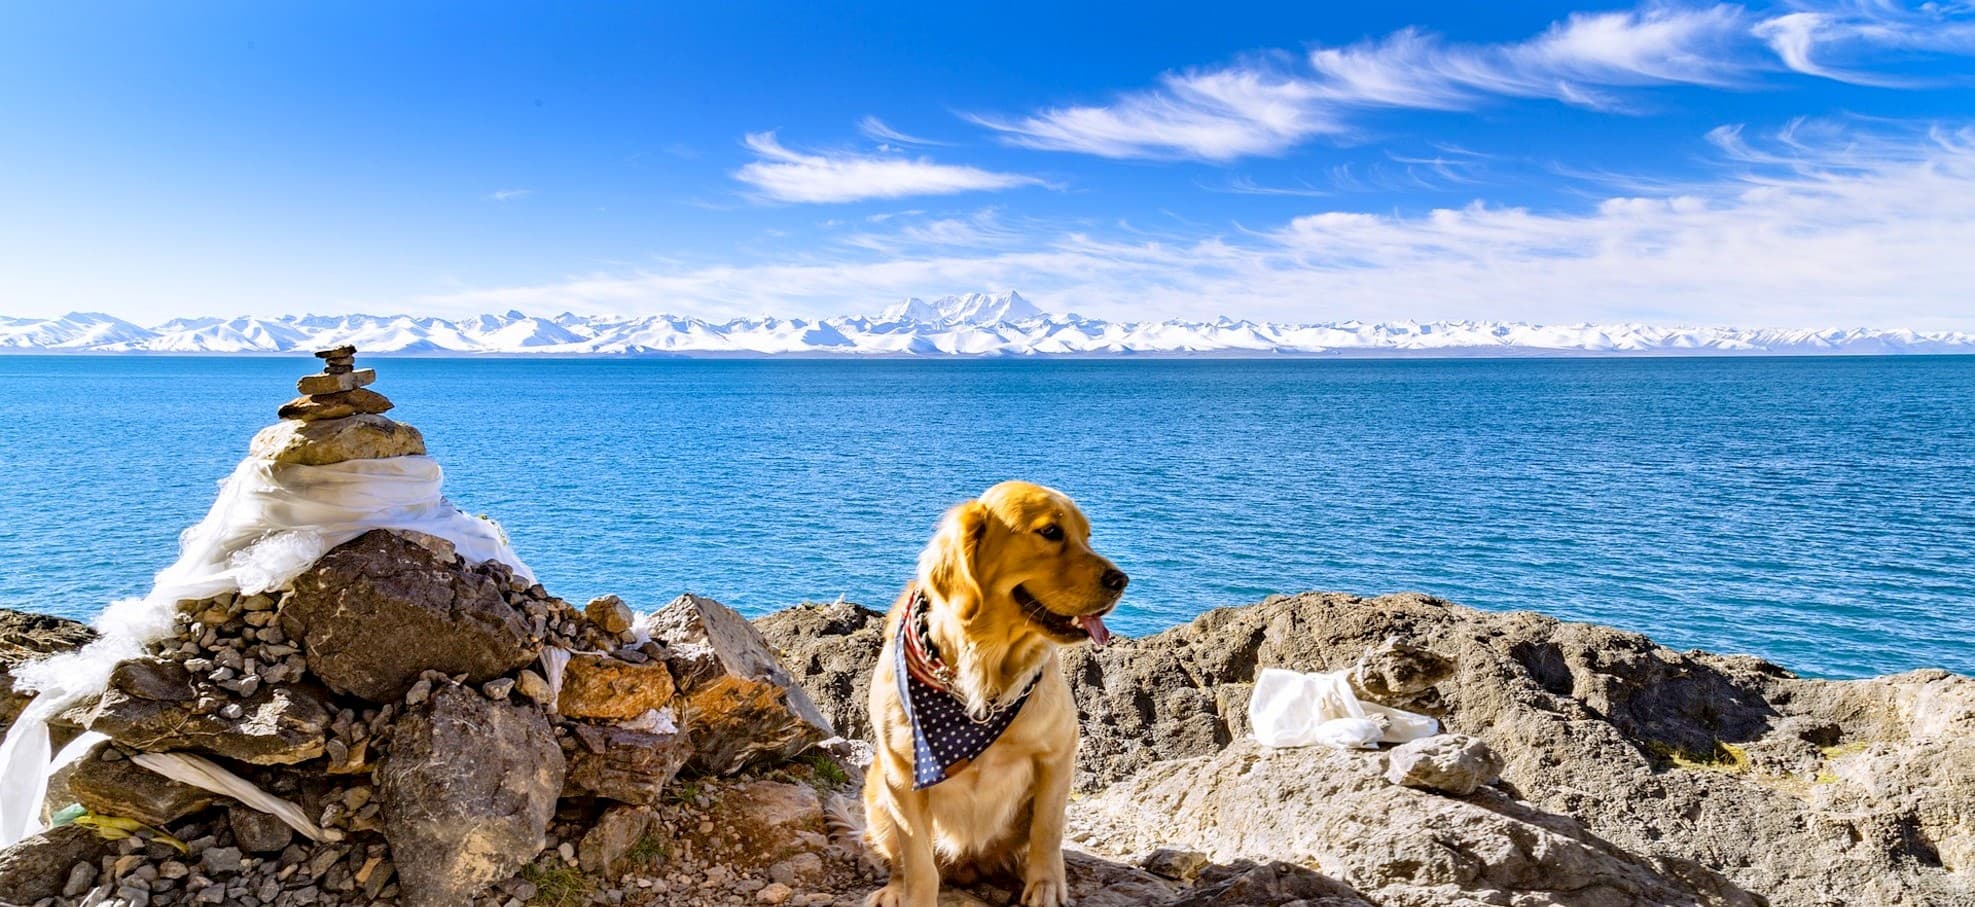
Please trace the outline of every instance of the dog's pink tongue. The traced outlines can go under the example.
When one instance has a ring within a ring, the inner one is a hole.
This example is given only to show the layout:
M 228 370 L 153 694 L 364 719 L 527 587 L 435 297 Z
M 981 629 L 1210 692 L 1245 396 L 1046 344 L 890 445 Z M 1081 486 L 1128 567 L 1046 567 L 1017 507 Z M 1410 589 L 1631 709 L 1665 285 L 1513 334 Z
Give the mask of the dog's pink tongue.
M 1094 645 L 1100 648 L 1105 646 L 1110 638 L 1110 632 L 1104 623 L 1101 615 L 1091 614 L 1080 616 L 1077 621 L 1080 627 L 1086 631 Z

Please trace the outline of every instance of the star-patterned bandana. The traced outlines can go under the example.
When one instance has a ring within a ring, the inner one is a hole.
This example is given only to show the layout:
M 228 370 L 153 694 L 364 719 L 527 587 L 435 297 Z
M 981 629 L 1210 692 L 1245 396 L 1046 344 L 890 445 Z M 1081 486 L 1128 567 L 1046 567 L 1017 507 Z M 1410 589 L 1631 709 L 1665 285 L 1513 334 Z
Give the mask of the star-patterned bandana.
M 920 680 L 907 666 L 907 624 L 917 617 L 911 607 L 902 622 L 899 637 L 895 642 L 895 669 L 901 700 L 914 736 L 914 790 L 920 790 L 936 785 L 963 770 L 1002 735 L 1017 716 L 1033 692 L 1035 685 L 1033 680 L 1017 701 L 981 721 L 974 721 L 961 697 Z

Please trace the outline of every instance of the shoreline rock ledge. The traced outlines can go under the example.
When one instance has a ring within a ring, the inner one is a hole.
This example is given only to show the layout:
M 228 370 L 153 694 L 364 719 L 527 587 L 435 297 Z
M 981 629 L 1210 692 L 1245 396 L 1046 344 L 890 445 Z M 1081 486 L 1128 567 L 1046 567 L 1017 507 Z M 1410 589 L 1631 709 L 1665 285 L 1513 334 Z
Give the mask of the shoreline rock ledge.
M 1524 612 L 1488 613 L 1412 593 L 1376 597 L 1309 592 L 1211 612 L 1154 636 L 1068 650 L 1064 662 L 1084 730 L 1069 833 L 1076 846 L 1102 859 L 1169 865 L 1174 853 L 1221 865 L 1277 861 L 1315 872 L 1352 892 L 1340 905 L 1760 905 L 1822 907 L 1975 905 L 1975 679 L 1933 669 L 1852 682 L 1804 679 L 1759 658 L 1672 651 L 1639 634 Z M 1385 751 L 1264 748 L 1248 733 L 1247 694 L 1261 668 L 1332 671 L 1355 667 L 1354 686 L 1365 699 L 1438 717 L 1447 734 Z M 756 621 L 827 716 L 848 734 L 865 733 L 860 712 L 868 673 L 881 643 L 882 614 L 839 602 L 793 608 Z M 1391 660 L 1394 652 L 1431 652 L 1424 662 L 1448 673 L 1423 691 L 1398 681 L 1418 659 Z
M 50 780 L 42 831 L 0 851 L 0 905 L 27 907 L 230 905 L 256 907 L 609 905 L 858 907 L 882 880 L 857 843 L 867 681 L 880 645 L 882 615 L 849 603 L 801 606 L 753 620 L 690 592 L 645 615 L 617 595 L 574 606 L 514 564 L 463 557 L 465 544 L 410 530 L 373 528 L 330 548 L 280 588 L 176 602 L 169 634 L 115 667 L 108 687 L 50 722 L 56 747 L 89 730 L 108 736 Z M 1642 636 L 1525 613 L 1485 613 L 1414 594 L 1370 598 L 1310 592 L 1212 612 L 1163 633 L 1064 655 L 1083 729 L 1068 865 L 1080 907 L 1477 907 L 1975 905 L 1975 680 L 1934 670 L 1846 683 L 1806 679 L 1755 658 L 1672 652 Z M 418 430 L 381 415 L 390 407 L 347 347 L 333 349 L 251 448 L 273 470 L 425 454 Z M 1259 670 L 1340 671 L 1364 700 L 1438 717 L 1447 733 L 1390 750 L 1264 749 L 1251 740 L 1245 706 Z M 60 619 L 0 610 L 0 727 L 17 719 L 30 694 L 13 685 L 23 663 L 89 644 L 92 630 Z M 944 893 L 941 907 L 999 907 L 1019 901 L 1020 883 L 991 880 Z

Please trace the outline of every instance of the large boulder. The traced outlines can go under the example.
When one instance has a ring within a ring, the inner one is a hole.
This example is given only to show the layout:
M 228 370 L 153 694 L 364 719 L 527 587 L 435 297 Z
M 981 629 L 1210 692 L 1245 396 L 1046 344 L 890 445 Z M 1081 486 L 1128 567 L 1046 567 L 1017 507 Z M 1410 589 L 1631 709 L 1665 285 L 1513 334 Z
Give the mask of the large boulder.
M 223 708 L 199 701 L 190 676 L 181 664 L 152 657 L 123 661 L 113 671 L 107 689 L 92 705 L 81 711 L 86 728 L 106 734 L 127 748 L 145 751 L 195 750 L 245 762 L 264 765 L 287 765 L 315 758 L 325 753 L 326 734 L 333 717 L 320 692 L 304 684 L 261 685 L 251 696 L 230 700 Z
M 691 737 L 694 749 L 693 766 L 708 773 L 732 774 L 751 764 L 789 759 L 835 734 L 829 721 L 782 666 L 763 636 L 738 613 L 712 600 L 687 593 L 646 619 L 645 628 L 652 638 L 666 642 L 671 669 L 680 690 L 681 722 Z
M 1387 783 L 1377 753 L 1341 752 L 1323 746 L 1274 751 L 1243 740 L 1214 756 L 1161 762 L 1077 805 L 1072 834 L 1080 841 L 1121 852 L 1175 845 L 1200 850 L 1219 862 L 1258 859 L 1257 854 L 1316 868 L 1379 903 L 1403 907 L 1445 904 L 1458 892 L 1477 899 L 1486 891 L 1516 892 L 1520 903 L 1641 907 L 1672 904 L 1757 905 L 1764 903 L 1717 874 L 1686 864 L 1675 867 L 1624 851 L 1591 834 L 1575 820 L 1536 809 L 1486 788 L 1469 800 L 1457 800 Z
M 250 442 L 250 456 L 276 463 L 318 466 L 360 459 L 373 459 L 426 454 L 426 448 L 421 434 L 415 427 L 373 414 L 358 414 L 345 417 L 305 421 L 285 419 L 260 431 Z
M 13 672 L 24 663 L 80 648 L 96 639 L 96 633 L 83 623 L 53 616 L 0 608 L 0 735 L 4 733 L 32 697 L 13 688 Z
M 562 738 L 567 768 L 563 791 L 569 796 L 594 796 L 627 803 L 651 806 L 660 803 L 666 788 L 692 755 L 692 744 L 684 732 L 651 732 L 615 726 L 573 723 L 567 736 Z
M 67 825 L 30 836 L 0 851 L 0 905 L 31 905 L 48 898 L 60 897 L 75 865 L 95 862 L 118 851 L 115 844 L 80 826 Z
M 546 830 L 564 781 L 565 763 L 547 719 L 538 708 L 496 702 L 467 687 L 448 685 L 435 689 L 425 703 L 404 715 L 394 727 L 391 751 L 376 772 L 382 831 L 389 842 L 407 907 L 449 907 L 469 903 L 477 891 L 525 866 L 544 846 Z
M 484 572 L 468 569 L 458 559 L 442 563 L 428 547 L 389 531 L 373 530 L 331 551 L 295 579 L 293 591 L 280 610 L 281 626 L 288 637 L 302 644 L 309 669 L 333 690 L 381 703 L 402 697 L 423 672 L 433 670 L 479 683 L 507 673 L 535 659 L 539 648 L 531 640 L 528 623 L 506 600 L 498 583 Z
M 753 622 L 780 657 L 780 663 L 795 676 L 838 733 L 850 739 L 870 740 L 872 734 L 868 714 L 868 698 L 873 669 L 883 647 L 884 614 L 848 601 L 823 604 L 804 604 L 762 617 Z

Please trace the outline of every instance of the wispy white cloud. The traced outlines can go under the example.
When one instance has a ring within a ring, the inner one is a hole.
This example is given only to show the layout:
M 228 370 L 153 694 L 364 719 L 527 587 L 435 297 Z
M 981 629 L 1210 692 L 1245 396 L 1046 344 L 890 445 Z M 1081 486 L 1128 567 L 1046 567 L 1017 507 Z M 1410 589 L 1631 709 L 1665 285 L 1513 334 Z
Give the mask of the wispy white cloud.
M 748 135 L 745 143 L 759 158 L 736 171 L 733 177 L 751 186 L 766 200 L 800 203 L 837 203 L 863 200 L 960 193 L 1045 185 L 1039 178 L 972 167 L 937 163 L 927 158 L 909 158 L 897 155 L 871 155 L 848 152 L 802 153 L 782 146 L 772 131 Z
M 1306 182 L 1299 182 L 1293 185 L 1270 185 L 1259 183 L 1251 177 L 1239 176 L 1230 180 L 1223 186 L 1209 186 L 1204 188 L 1242 195 L 1277 196 L 1319 198 L 1334 195 L 1333 191 L 1322 189 Z
M 1834 3 L 1797 3 L 1797 9 L 1759 22 L 1752 32 L 1765 41 L 1786 66 L 1800 73 L 1857 84 L 1902 88 L 1922 83 L 1918 79 L 1873 72 L 1837 61 L 1860 61 L 1873 52 L 1888 50 L 1911 53 L 1975 53 L 1975 7 L 1962 3 L 1924 3 L 1914 8 L 1885 0 L 1858 0 Z
M 877 141 L 907 145 L 926 145 L 939 146 L 947 143 L 923 138 L 904 133 L 894 129 L 876 116 L 866 116 L 859 121 L 858 130 L 867 137 Z
M 654 312 L 830 314 L 868 310 L 876 300 L 954 287 L 1015 285 L 1053 308 L 1121 318 L 1239 316 L 1280 320 L 1493 318 L 1545 322 L 1618 321 L 1796 326 L 1864 325 L 1975 329 L 1965 292 L 1975 279 L 1975 156 L 1975 128 L 1908 130 L 1801 121 L 1757 138 L 1733 126 L 1712 133 L 1720 175 L 1653 194 L 1606 197 L 1576 211 L 1542 211 L 1482 202 L 1416 214 L 1320 211 L 1260 230 L 1195 231 L 1186 236 L 1103 235 L 1083 227 L 1005 230 L 981 239 L 993 225 L 916 221 L 890 238 L 757 264 L 675 264 L 629 274 L 597 274 L 546 285 L 464 292 L 432 303 L 467 311 L 509 307 Z
M 1247 156 L 1278 153 L 1314 135 L 1342 135 L 1348 129 L 1323 98 L 1319 85 L 1293 73 L 1279 56 L 1267 56 L 1218 69 L 1166 74 L 1159 89 L 1125 95 L 1106 105 L 1054 108 L 1019 120 L 973 115 L 973 121 L 998 131 L 1012 144 L 1047 150 L 1074 151 L 1114 158 L 1190 157 L 1224 161 Z
M 1105 103 L 1050 108 L 1019 117 L 971 116 L 1014 145 L 1119 158 L 1180 158 L 1223 162 L 1249 156 L 1278 155 L 1312 138 L 1354 136 L 1362 113 L 1375 108 L 1470 110 L 1500 98 L 1540 98 L 1603 111 L 1630 112 L 1640 104 L 1639 90 L 1658 86 L 1759 87 L 1763 75 L 1788 70 L 1833 79 L 1891 86 L 1900 80 L 1822 63 L 1825 53 L 1900 50 L 1975 51 L 1975 28 L 1966 5 L 1926 4 L 1914 12 L 1881 0 L 1863 0 L 1827 10 L 1796 8 L 1762 14 L 1738 5 L 1687 6 L 1653 5 L 1630 11 L 1573 14 L 1524 41 L 1465 45 L 1413 28 L 1347 46 L 1313 48 L 1300 57 L 1286 53 L 1257 54 L 1220 66 L 1167 73 L 1151 89 L 1122 94 Z
M 1328 100 L 1337 104 L 1465 110 L 1494 95 L 1545 98 L 1601 109 L 1620 109 L 1626 103 L 1608 89 L 1657 85 L 1690 84 L 1729 87 L 1745 82 L 1748 64 L 1733 59 L 1730 46 L 1743 32 L 1745 14 L 1740 8 L 1722 5 L 1696 9 L 1659 8 L 1642 11 L 1573 15 L 1526 41 L 1495 45 L 1453 45 L 1413 30 L 1402 31 L 1381 41 L 1310 52 L 1310 65 Z
M 535 190 L 522 188 L 508 188 L 493 191 L 486 196 L 490 201 L 505 202 L 525 198 L 535 194 Z

